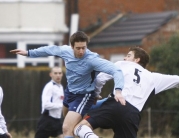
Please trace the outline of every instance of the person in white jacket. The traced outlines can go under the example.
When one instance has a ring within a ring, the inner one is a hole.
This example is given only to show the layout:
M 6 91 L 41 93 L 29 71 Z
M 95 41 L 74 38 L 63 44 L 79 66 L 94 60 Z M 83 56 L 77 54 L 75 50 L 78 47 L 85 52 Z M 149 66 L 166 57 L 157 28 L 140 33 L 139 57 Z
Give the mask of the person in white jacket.
M 136 138 L 139 125 L 141 117 L 140 118 L 140 113 L 148 102 L 151 97 L 165 90 L 173 88 L 179 88 L 179 75 L 169 75 L 151 72 L 145 69 L 145 68 L 149 61 L 149 55 L 142 49 L 138 47 L 134 47 L 129 50 L 127 55 L 124 59 L 124 61 L 119 61 L 114 64 L 123 71 L 124 79 L 124 87 L 121 93 L 117 93 L 113 92 L 112 96 L 103 102 L 99 108 L 94 109 L 88 113 L 88 116 L 77 125 L 74 130 L 75 135 L 79 136 L 81 138 L 98 138 L 98 136 L 93 133 L 92 129 L 101 128 L 107 129 L 111 128 L 114 132 L 114 138 Z M 96 79 L 96 92 L 100 95 L 101 89 L 106 82 L 107 81 L 113 78 L 112 76 L 104 73 L 100 73 Z
M 3 99 L 3 90 L 1 86 L 0 87 L 0 138 L 12 138 L 11 134 L 8 132 L 5 120 L 3 115 L 2 114 L 1 110 L 1 106 Z
M 52 68 L 51 69 L 49 75 L 51 78 L 51 79 L 45 86 L 42 93 L 42 107 L 41 116 L 38 122 L 37 129 L 35 134 L 35 138 L 49 138 L 50 136 L 55 137 L 62 138 L 62 125 L 63 119 L 61 118 L 62 114 L 62 110 L 64 97 L 64 89 L 62 83 L 61 85 L 61 81 L 63 76 L 62 68 L 56 66 Z

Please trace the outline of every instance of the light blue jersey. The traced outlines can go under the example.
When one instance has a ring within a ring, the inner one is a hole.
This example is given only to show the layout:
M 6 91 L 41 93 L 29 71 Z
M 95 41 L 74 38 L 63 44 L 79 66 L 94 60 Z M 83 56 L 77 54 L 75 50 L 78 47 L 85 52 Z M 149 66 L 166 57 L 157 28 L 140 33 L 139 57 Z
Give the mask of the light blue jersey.
M 56 56 L 61 58 L 64 60 L 66 68 L 66 75 L 68 86 L 69 91 L 75 94 L 83 94 L 88 93 L 92 91 L 94 91 L 95 87 L 94 86 L 94 82 L 92 82 L 91 72 L 93 71 L 100 72 L 104 72 L 113 76 L 114 78 L 115 88 L 121 89 L 122 90 L 123 89 L 124 81 L 123 75 L 121 70 L 117 68 L 116 67 L 113 63 L 107 60 L 100 58 L 98 54 L 90 51 L 88 48 L 82 58 L 77 58 L 74 56 L 74 52 L 71 46 L 64 45 L 62 46 L 46 46 L 38 48 L 39 49 L 29 50 L 28 53 L 29 57 L 35 58 L 36 57 Z

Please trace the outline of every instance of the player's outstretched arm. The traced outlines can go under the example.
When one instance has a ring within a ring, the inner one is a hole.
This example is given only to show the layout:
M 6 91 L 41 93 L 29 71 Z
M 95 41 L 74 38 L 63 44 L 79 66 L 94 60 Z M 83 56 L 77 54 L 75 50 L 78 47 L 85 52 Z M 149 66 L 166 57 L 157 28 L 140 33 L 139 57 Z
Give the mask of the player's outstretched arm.
M 20 55 L 27 56 L 28 54 L 28 52 L 24 50 L 16 49 L 9 51 L 14 54 L 19 54 Z

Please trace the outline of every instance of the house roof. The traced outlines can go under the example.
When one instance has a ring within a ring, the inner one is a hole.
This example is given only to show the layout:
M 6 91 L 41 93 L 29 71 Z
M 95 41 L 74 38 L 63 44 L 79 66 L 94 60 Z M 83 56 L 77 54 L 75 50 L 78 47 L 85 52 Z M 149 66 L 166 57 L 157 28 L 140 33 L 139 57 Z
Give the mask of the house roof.
M 141 44 L 143 38 L 149 34 L 150 34 L 158 30 L 161 26 L 165 24 L 171 19 L 177 15 L 179 13 L 176 11 L 167 11 L 169 12 L 152 13 L 140 14 L 136 14 L 132 13 L 123 15 L 123 16 L 116 21 L 109 25 L 107 27 L 99 32 L 91 38 L 91 42 L 89 44 L 90 47 L 103 46 L 101 47 L 108 46 L 115 46 L 128 45 L 132 45 Z

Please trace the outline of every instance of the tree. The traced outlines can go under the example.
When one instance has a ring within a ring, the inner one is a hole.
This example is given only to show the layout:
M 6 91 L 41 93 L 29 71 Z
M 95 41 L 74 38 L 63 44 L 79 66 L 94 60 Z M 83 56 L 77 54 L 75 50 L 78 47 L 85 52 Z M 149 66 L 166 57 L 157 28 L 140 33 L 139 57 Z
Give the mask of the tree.
M 173 36 L 168 41 L 158 46 L 156 46 L 151 49 L 150 56 L 150 62 L 149 66 L 153 68 L 155 72 L 158 72 L 166 74 L 170 74 L 179 75 L 179 35 L 177 34 Z M 171 124 L 172 128 L 171 129 L 173 136 L 178 136 L 179 134 L 179 111 L 178 113 L 179 105 L 179 90 L 177 89 L 172 89 L 162 93 L 156 96 L 152 103 L 150 105 L 153 109 L 164 110 L 169 110 L 174 113 L 175 113 L 175 116 L 171 118 L 166 118 Z M 157 121 L 158 121 L 162 119 L 158 119 Z

